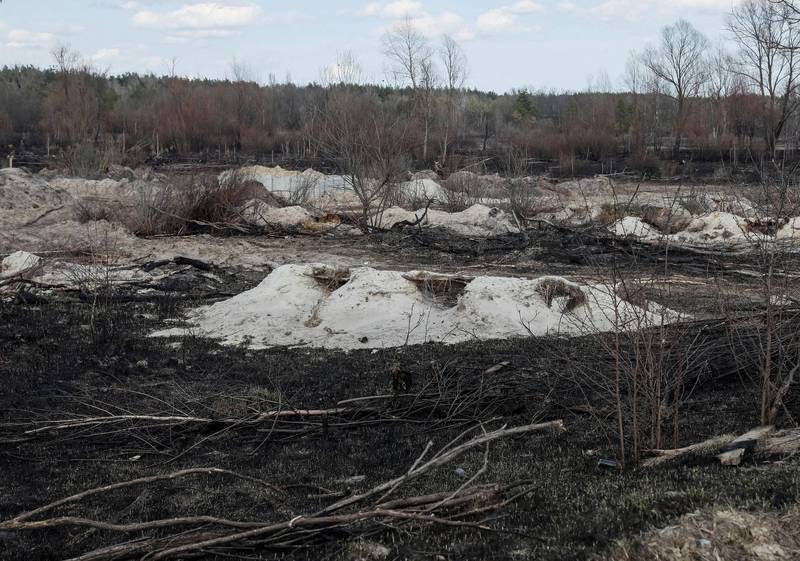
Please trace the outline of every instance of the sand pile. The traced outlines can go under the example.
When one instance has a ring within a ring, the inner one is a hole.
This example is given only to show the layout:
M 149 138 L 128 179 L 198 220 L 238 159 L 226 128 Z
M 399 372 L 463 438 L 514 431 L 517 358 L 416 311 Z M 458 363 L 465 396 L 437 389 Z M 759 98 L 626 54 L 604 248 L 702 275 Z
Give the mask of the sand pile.
M 664 235 L 652 226 L 643 221 L 640 217 L 627 216 L 619 220 L 609 227 L 609 230 L 617 236 L 623 237 L 632 236 L 643 239 L 653 240 L 662 238 Z
M 64 219 L 72 214 L 70 206 L 73 201 L 72 197 L 64 190 L 52 185 L 45 179 L 21 169 L 0 169 L 0 231 L 32 224 L 45 224 Z
M 796 217 L 791 219 L 782 227 L 776 232 L 776 239 L 781 240 L 800 240 L 800 217 Z
M 447 192 L 438 182 L 428 178 L 420 178 L 399 184 L 400 196 L 403 200 L 414 201 L 420 201 L 433 200 L 441 203 L 447 200 L 448 196 Z
M 420 225 L 434 227 L 440 227 L 458 235 L 480 237 L 484 237 L 521 233 L 511 215 L 499 209 L 477 204 L 461 212 L 453 213 L 429 209 Z M 383 212 L 380 223 L 382 227 L 389 228 L 400 222 L 407 221 L 413 223 L 425 214 L 424 209 L 413 212 L 397 207 L 392 207 Z
M 758 243 L 774 240 L 790 240 L 800 236 L 800 218 L 795 218 L 779 229 L 774 237 L 758 232 L 749 221 L 741 216 L 727 212 L 715 211 L 692 219 L 684 229 L 673 234 L 668 234 L 649 224 L 641 218 L 633 216 L 627 216 L 611 225 L 608 230 L 620 237 L 632 236 L 646 240 L 661 240 L 694 245 L 716 245 L 728 243 Z
M 259 285 L 226 301 L 194 310 L 188 318 L 190 332 L 234 345 L 246 343 L 258 348 L 277 346 L 305 346 L 348 349 L 393 347 L 430 342 L 456 343 L 461 341 L 551 335 L 572 335 L 648 326 L 675 319 L 675 313 L 653 304 L 645 309 L 619 299 L 608 287 L 601 285 L 582 286 L 557 277 L 545 277 L 533 280 L 499 277 L 468 278 L 417 272 L 382 271 L 367 267 L 340 269 L 318 264 L 298 265 L 279 266 Z M 155 336 L 179 336 L 188 332 L 183 327 L 157 332 Z
M 270 167 L 255 165 L 226 171 L 219 175 L 219 179 L 221 183 L 234 179 L 257 182 L 264 186 L 267 191 L 287 201 L 323 203 L 322 202 L 336 202 L 339 197 L 350 202 L 350 189 L 344 178 L 339 175 L 328 175 L 309 168 L 302 172 L 284 169 L 280 166 Z

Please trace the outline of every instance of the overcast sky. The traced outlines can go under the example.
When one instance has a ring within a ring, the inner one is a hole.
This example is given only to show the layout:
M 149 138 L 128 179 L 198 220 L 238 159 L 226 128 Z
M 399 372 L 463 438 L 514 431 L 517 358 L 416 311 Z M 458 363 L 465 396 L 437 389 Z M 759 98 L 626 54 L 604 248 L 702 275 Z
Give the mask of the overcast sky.
M 461 42 L 470 63 L 469 85 L 499 92 L 521 87 L 567 90 L 582 90 L 604 72 L 614 85 L 618 84 L 628 52 L 658 38 L 659 28 L 683 16 L 714 40 L 724 38 L 725 17 L 734 0 L 511 0 L 505 1 L 401 0 L 388 2 L 301 0 L 278 2 L 271 0 L 4 0 L 0 7 L 0 65 L 27 64 L 50 66 L 53 46 L 66 44 L 78 50 L 98 67 L 116 74 L 128 71 L 167 73 L 174 59 L 176 72 L 187 76 L 228 77 L 233 60 L 246 64 L 260 81 L 266 81 L 272 72 L 282 82 L 289 73 L 295 84 L 318 80 L 322 69 L 334 62 L 338 52 L 350 50 L 358 57 L 370 81 L 384 81 L 386 74 L 380 39 L 384 31 L 407 16 L 434 43 L 446 32 Z

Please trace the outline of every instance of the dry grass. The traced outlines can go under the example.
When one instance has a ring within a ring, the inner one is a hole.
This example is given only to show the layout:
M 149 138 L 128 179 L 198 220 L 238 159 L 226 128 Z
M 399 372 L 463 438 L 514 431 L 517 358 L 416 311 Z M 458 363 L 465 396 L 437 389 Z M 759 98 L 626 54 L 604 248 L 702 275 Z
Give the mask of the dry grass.
M 264 188 L 259 184 L 251 181 L 241 180 L 236 174 L 228 180 L 221 182 L 213 175 L 190 176 L 173 178 L 169 183 L 140 191 L 138 200 L 126 226 L 134 233 L 140 235 L 183 234 L 201 227 L 244 227 L 246 222 L 242 216 L 241 210 L 248 201 L 264 196 Z
M 584 291 L 576 285 L 569 283 L 563 279 L 558 277 L 545 277 L 540 280 L 536 290 L 541 295 L 548 307 L 551 307 L 555 298 L 567 298 L 563 311 L 566 313 L 570 312 L 581 306 L 586 304 L 586 295 Z
M 449 212 L 460 212 L 480 202 L 487 197 L 487 189 L 482 183 L 480 176 L 472 174 L 456 173 L 450 176 L 444 183 L 446 196 L 446 200 L 442 202 L 445 210 Z
M 619 542 L 602 558 L 614 561 L 652 560 L 665 561 L 737 561 L 741 560 L 778 561 L 800 558 L 800 506 L 796 506 L 781 514 L 769 512 L 753 513 L 734 510 L 695 513 L 684 516 L 676 525 L 649 532 L 635 539 Z

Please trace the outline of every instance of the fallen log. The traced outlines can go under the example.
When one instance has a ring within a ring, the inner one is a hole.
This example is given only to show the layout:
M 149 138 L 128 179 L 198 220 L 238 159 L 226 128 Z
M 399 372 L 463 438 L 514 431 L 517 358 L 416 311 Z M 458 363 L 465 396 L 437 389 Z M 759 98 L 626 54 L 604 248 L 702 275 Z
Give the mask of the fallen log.
M 756 447 L 759 442 L 774 432 L 775 426 L 761 426 L 753 429 L 736 438 L 729 444 L 724 447 L 723 450 L 717 457 L 722 465 L 738 466 L 747 452 L 752 452 Z
M 800 453 L 800 428 L 778 431 L 760 443 L 756 450 L 756 454 L 760 456 L 773 457 L 777 456 L 786 457 Z
M 737 437 L 728 434 L 714 437 L 682 448 L 668 450 L 648 450 L 655 456 L 642 462 L 642 466 L 649 467 L 692 454 L 710 455 L 715 454 L 722 465 L 738 466 L 747 453 L 751 453 L 757 457 L 788 456 L 800 452 L 800 429 L 793 429 L 775 432 L 775 426 L 759 426 Z
M 656 449 L 646 451 L 656 456 L 647 459 L 642 462 L 642 466 L 647 467 L 652 467 L 679 458 L 692 454 L 702 454 L 715 453 L 730 443 L 736 438 L 732 435 L 722 435 L 711 438 L 707 440 L 684 447 L 676 449 Z

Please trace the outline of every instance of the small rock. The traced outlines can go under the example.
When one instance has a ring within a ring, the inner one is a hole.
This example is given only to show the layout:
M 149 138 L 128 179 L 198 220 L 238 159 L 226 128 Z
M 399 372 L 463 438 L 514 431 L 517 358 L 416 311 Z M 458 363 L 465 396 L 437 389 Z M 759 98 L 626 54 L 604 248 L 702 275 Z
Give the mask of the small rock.
M 703 538 L 697 540 L 697 543 L 699 547 L 704 548 L 709 548 L 712 546 L 712 542 L 710 540 Z
M 4 275 L 14 275 L 38 266 L 42 263 L 42 258 L 34 254 L 24 251 L 17 251 L 3 259 L 0 268 L 0 272 Z
M 465 478 L 467 475 L 466 471 L 462 468 L 458 467 L 460 468 L 456 468 L 454 472 L 456 476 L 460 477 L 461 478 Z

